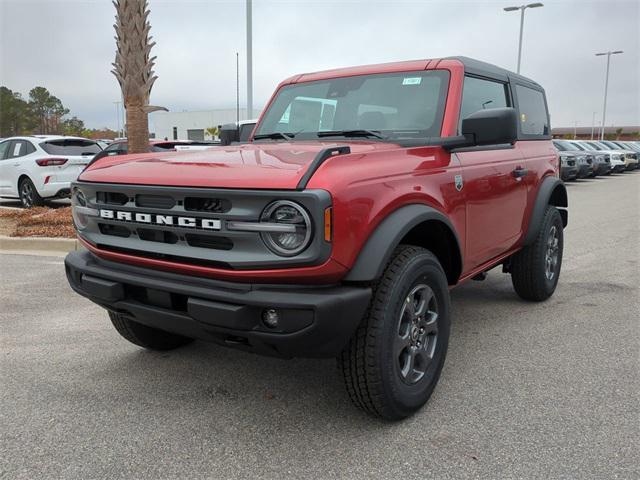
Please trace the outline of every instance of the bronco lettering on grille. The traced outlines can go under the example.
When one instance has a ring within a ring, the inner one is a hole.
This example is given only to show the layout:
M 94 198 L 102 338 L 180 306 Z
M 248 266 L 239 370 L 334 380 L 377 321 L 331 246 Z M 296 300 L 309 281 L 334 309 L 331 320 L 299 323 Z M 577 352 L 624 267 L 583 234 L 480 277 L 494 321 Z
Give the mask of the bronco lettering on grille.
M 104 219 L 121 221 L 160 225 L 175 226 L 189 228 L 198 228 L 208 230 L 220 230 L 221 226 L 221 221 L 217 219 L 210 219 L 194 217 L 188 217 L 135 212 L 100 209 L 100 217 Z

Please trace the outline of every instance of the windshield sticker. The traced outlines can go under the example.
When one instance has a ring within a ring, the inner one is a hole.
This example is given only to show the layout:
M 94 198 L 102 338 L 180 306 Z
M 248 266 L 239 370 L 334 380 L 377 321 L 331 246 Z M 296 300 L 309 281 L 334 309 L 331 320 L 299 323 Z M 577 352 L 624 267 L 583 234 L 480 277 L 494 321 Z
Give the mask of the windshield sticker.
M 402 85 L 420 85 L 421 83 L 422 77 L 407 77 L 403 79 Z

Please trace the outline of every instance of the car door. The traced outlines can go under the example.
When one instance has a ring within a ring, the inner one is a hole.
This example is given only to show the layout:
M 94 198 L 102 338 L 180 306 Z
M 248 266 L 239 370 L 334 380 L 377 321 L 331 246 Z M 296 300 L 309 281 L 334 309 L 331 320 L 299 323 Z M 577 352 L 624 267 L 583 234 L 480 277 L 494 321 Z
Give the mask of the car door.
M 0 142 L 0 196 L 9 195 L 10 187 L 10 172 L 11 168 L 6 158 L 10 148 L 11 140 L 7 140 Z
M 523 157 L 517 145 L 493 145 L 457 150 L 456 155 L 462 167 L 461 191 L 465 194 L 467 215 L 466 226 L 466 243 L 465 270 L 471 270 L 504 253 L 516 245 L 523 233 L 523 220 L 527 205 L 527 171 Z M 462 103 L 460 115 L 461 119 L 481 109 L 512 107 L 510 90 L 507 83 L 485 78 L 466 76 L 464 81 Z
M 12 141 L 7 151 L 5 160 L 2 162 L 6 164 L 6 169 L 8 180 L 7 195 L 14 196 L 18 196 L 18 180 L 21 174 L 31 175 L 32 171 L 35 167 L 35 163 L 31 159 L 30 155 L 36 151 L 31 143 L 25 140 L 17 139 Z

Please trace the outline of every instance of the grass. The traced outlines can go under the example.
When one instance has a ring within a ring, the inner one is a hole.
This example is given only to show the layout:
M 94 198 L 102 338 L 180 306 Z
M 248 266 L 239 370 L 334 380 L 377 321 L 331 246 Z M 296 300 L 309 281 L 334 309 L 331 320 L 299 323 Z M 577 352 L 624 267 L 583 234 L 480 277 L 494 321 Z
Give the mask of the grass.
M 72 224 L 71 207 L 55 208 L 39 207 L 29 209 L 13 210 L 0 210 L 0 224 L 4 227 L 2 230 L 7 232 L 9 236 L 16 237 L 52 237 L 75 238 L 75 231 Z

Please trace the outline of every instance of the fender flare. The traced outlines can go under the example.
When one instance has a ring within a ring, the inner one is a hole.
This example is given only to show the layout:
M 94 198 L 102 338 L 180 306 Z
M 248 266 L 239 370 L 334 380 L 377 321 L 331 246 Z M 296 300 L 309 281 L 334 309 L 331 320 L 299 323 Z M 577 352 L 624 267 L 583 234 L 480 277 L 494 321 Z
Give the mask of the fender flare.
M 388 215 L 375 229 L 363 246 L 352 268 L 343 280 L 354 282 L 367 282 L 375 280 L 381 277 L 384 269 L 388 263 L 394 250 L 405 236 L 416 226 L 426 221 L 433 220 L 441 222 L 449 229 L 456 242 L 457 253 L 462 257 L 462 252 L 459 239 L 454 227 L 446 216 L 434 208 L 421 204 L 411 204 L 399 208 Z
M 523 244 L 525 246 L 530 245 L 535 239 L 541 227 L 545 211 L 548 205 L 551 204 L 558 207 L 563 223 L 563 227 L 566 227 L 568 223 L 568 198 L 566 188 L 563 182 L 555 176 L 548 176 L 542 180 L 535 202 L 530 219 L 526 235 Z

